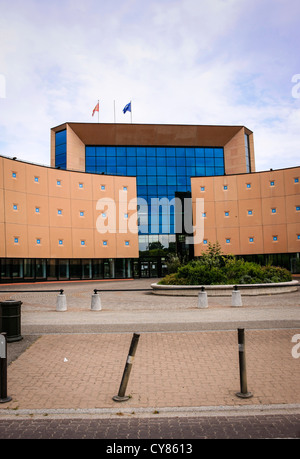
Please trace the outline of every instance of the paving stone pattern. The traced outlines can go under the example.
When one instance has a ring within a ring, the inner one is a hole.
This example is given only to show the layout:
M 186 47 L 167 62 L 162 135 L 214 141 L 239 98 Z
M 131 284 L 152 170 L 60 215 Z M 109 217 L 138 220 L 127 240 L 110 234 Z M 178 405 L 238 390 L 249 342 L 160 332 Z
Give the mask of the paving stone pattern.
M 249 417 L 241 416 L 229 417 L 225 416 L 219 417 L 177 417 L 157 419 L 149 418 L 115 419 L 65 419 L 13 420 L 9 419 L 0 421 L 0 438 L 11 439 L 110 439 L 115 441 L 125 439 L 164 439 L 165 444 L 168 438 L 179 441 L 183 439 L 262 439 L 285 438 L 295 439 L 300 438 L 300 415 L 259 415 Z
M 300 403 L 300 360 L 292 357 L 292 337 L 298 330 L 288 330 L 247 330 L 246 335 L 246 354 L 248 390 L 253 392 L 253 397 L 243 401 L 234 395 L 240 390 L 237 335 L 236 331 L 224 331 L 177 333 L 141 333 L 126 393 L 131 397 L 125 407 L 182 407 L 227 405 L 294 404 Z M 132 337 L 132 334 L 89 334 L 43 335 L 38 339 L 16 360 L 8 366 L 8 393 L 12 398 L 11 402 L 0 406 L 0 410 L 5 409 L 65 409 L 76 408 L 80 409 L 115 408 L 117 404 L 112 399 L 118 392 Z

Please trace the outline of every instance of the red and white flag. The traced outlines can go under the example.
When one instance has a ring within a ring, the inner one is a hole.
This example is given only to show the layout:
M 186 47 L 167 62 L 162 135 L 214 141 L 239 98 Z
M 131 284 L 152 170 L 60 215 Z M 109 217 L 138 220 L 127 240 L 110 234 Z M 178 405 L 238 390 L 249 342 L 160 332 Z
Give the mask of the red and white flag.
M 92 115 L 93 117 L 95 113 L 97 110 L 99 114 L 99 100 L 93 111 Z

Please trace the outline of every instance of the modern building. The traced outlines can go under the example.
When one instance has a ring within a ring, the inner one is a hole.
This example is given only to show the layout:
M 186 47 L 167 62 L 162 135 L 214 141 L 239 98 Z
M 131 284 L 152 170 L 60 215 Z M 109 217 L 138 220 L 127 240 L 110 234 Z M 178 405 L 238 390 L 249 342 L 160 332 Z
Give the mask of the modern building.
M 300 167 L 275 171 L 255 172 L 253 132 L 243 126 L 202 126 L 80 123 L 66 123 L 51 129 L 51 167 L 39 166 L 0 156 L 0 239 L 1 281 L 87 279 L 144 277 L 160 277 L 166 273 L 168 256 L 177 254 L 186 259 L 200 255 L 210 243 L 219 242 L 223 252 L 251 258 L 265 263 L 272 258 L 277 264 L 298 270 L 300 246 Z M 194 237 L 197 227 L 201 228 L 201 238 Z
M 136 203 L 136 177 L 108 176 L 67 171 L 35 165 L 11 159 L 0 157 L 0 240 L 1 282 L 18 281 L 118 278 L 131 278 L 133 274 L 133 260 L 138 258 L 138 236 L 136 211 L 128 211 L 125 205 L 128 200 Z M 114 209 L 108 204 L 114 202 Z
M 218 177 L 195 177 L 191 179 L 193 203 L 198 198 L 204 199 L 204 210 L 202 216 L 204 230 L 203 239 L 200 244 L 195 244 L 195 256 L 199 256 L 207 246 L 209 241 L 220 243 L 223 253 L 240 255 L 248 259 L 262 263 L 271 262 L 277 265 L 283 266 L 295 272 L 300 272 L 299 254 L 300 250 L 300 167 L 273 170 L 248 174 L 240 174 Z

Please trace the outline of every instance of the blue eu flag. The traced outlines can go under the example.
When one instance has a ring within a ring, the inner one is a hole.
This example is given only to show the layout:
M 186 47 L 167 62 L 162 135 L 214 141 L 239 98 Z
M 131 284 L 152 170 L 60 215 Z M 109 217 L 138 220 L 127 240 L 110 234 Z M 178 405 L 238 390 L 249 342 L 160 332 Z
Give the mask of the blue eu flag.
M 124 107 L 123 111 L 124 115 L 127 111 L 131 112 L 131 102 L 129 103 Z

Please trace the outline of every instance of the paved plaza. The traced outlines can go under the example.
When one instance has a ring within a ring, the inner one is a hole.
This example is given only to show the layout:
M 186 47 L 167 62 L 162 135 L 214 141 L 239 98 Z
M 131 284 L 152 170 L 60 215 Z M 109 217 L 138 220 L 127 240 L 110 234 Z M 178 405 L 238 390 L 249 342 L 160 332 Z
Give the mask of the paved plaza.
M 246 419 L 262 415 L 293 416 L 294 432 L 300 416 L 300 360 L 294 336 L 300 333 L 300 309 L 299 292 L 282 295 L 243 297 L 243 306 L 238 308 L 231 307 L 231 297 L 208 297 L 208 309 L 197 308 L 197 297 L 176 297 L 156 296 L 147 291 L 132 291 L 136 289 L 148 289 L 153 280 L 144 280 L 105 282 L 89 282 L 1 286 L 0 290 L 26 290 L 25 293 L 1 293 L 1 299 L 18 299 L 22 300 L 21 317 L 23 341 L 8 344 L 8 395 L 12 397 L 11 402 L 0 405 L 0 424 L 18 419 L 57 419 L 90 417 L 100 419 L 119 419 L 124 416 L 128 419 L 199 418 L 221 416 L 242 416 Z M 243 400 L 235 395 L 240 390 L 237 328 L 245 328 L 247 376 L 248 389 L 254 395 Z M 133 333 L 139 333 L 140 337 L 126 392 L 130 399 L 125 402 L 115 402 L 112 398 L 118 392 Z M 63 288 L 67 301 L 67 312 L 56 312 L 56 300 L 58 293 L 44 291 Z M 95 288 L 100 289 L 102 310 L 91 311 L 91 297 Z M 4 434 L 0 427 L 0 436 Z

